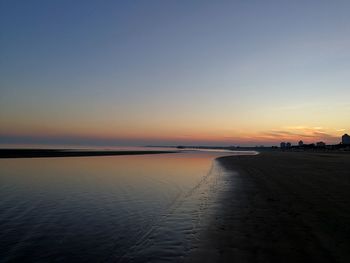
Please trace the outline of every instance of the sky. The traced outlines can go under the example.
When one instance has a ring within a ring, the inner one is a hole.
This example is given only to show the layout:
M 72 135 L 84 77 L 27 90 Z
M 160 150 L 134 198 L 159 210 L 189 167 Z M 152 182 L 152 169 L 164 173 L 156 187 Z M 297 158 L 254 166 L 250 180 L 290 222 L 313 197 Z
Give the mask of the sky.
M 185 1 L 67 1 L 63 0 L 43 1 L 0 0 L 0 145 L 27 145 L 38 144 L 115 146 L 120 145 L 277 145 L 281 141 L 292 141 L 339 143 L 341 134 L 350 133 L 350 1 Z

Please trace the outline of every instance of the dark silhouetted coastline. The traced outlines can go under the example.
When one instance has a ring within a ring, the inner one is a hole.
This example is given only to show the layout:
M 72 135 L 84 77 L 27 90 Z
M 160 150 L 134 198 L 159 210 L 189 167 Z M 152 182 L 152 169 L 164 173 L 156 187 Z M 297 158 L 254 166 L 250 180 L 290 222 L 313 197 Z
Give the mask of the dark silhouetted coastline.
M 49 157 L 76 157 L 99 156 L 105 156 L 126 155 L 133 155 L 154 154 L 175 153 L 178 151 L 117 151 L 81 150 L 54 149 L 0 149 L 0 158 L 26 158 Z

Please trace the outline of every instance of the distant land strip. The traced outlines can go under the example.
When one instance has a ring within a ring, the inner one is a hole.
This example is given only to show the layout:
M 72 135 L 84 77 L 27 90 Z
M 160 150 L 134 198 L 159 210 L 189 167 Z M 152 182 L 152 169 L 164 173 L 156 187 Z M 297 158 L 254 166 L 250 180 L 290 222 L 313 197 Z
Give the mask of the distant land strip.
M 128 155 L 134 155 L 155 154 L 176 153 L 179 151 L 116 151 L 100 150 L 102 151 L 94 150 L 84 150 L 50 149 L 0 149 L 0 158 L 27 158 L 50 157 L 76 157 L 99 156 L 105 156 Z

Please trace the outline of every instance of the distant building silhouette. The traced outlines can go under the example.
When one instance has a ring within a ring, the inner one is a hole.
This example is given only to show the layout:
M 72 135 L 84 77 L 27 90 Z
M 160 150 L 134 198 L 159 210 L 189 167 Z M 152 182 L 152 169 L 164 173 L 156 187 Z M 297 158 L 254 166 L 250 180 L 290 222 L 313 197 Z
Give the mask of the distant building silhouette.
M 349 145 L 350 145 L 350 136 L 348 134 L 344 134 L 342 137 L 342 144 Z
M 304 145 L 303 141 L 301 139 L 298 143 L 298 147 L 299 145 L 300 147 Z
M 321 142 L 317 142 L 316 145 L 318 147 L 325 147 L 326 146 L 325 142 L 319 141 Z
M 286 143 L 285 142 L 281 142 L 280 144 L 280 148 L 284 149 L 285 147 L 286 149 Z

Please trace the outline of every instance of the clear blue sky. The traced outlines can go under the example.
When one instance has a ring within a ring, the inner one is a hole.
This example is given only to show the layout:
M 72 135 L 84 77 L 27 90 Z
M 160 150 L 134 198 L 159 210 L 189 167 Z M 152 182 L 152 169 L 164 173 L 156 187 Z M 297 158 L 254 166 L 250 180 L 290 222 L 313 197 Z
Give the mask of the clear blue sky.
M 345 131 L 350 132 L 350 88 L 350 1 L 18 1 L 0 1 L 0 144 L 22 143 L 147 144 L 253 144 L 260 143 L 273 144 L 283 139 L 295 140 L 299 137 L 310 141 L 322 139 L 333 143 Z

